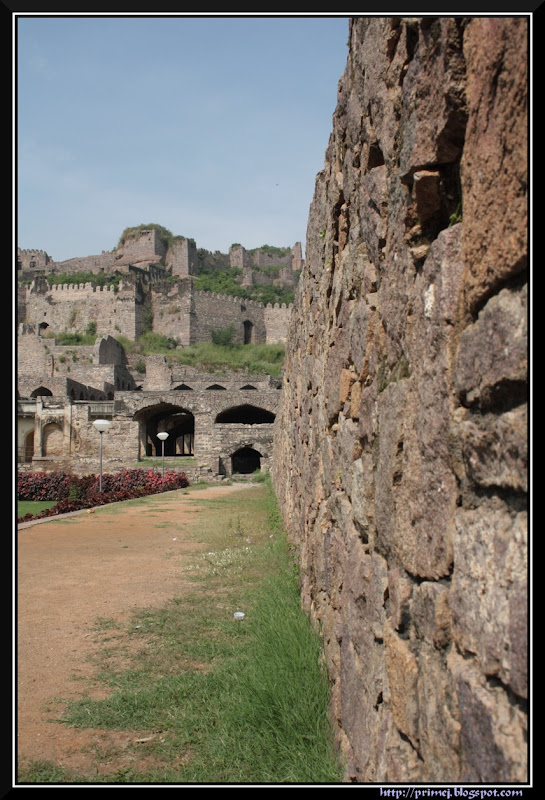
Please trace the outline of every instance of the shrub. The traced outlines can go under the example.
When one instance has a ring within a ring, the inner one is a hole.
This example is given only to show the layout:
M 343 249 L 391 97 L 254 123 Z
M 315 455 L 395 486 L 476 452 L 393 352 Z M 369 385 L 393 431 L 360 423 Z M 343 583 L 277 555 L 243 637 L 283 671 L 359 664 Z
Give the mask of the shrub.
M 160 473 L 150 469 L 124 469 L 119 472 L 102 476 L 102 492 L 99 491 L 99 477 L 93 474 L 81 477 L 59 473 L 21 473 L 18 477 L 18 500 L 58 500 L 55 506 L 36 515 L 28 514 L 18 520 L 20 522 L 59 514 L 163 492 L 187 487 L 190 483 L 184 472 L 167 472 L 163 478 Z
M 235 327 L 234 324 L 230 324 L 229 326 L 223 329 L 215 329 L 211 330 L 211 337 L 213 344 L 225 347 L 231 347 L 233 344 L 233 339 L 235 331 Z

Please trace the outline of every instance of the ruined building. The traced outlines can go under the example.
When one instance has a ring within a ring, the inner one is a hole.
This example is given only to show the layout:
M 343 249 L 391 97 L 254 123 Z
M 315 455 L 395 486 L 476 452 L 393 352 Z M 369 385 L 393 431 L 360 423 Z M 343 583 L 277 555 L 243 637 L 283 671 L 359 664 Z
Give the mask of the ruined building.
M 272 277 L 278 286 L 294 286 L 303 263 L 300 243 L 284 254 L 247 252 L 241 245 L 232 246 L 230 257 L 197 251 L 194 241 L 178 236 L 166 241 L 159 226 L 135 230 L 113 252 L 56 263 L 43 251 L 18 250 L 18 459 L 21 470 L 89 472 L 98 471 L 96 432 L 91 422 L 104 417 L 113 423 L 104 441 L 104 467 L 108 470 L 139 464 L 144 457 L 163 455 L 157 432 L 169 432 L 164 454 L 170 458 L 169 468 L 176 468 L 176 457 L 185 456 L 183 469 L 193 478 L 212 478 L 269 468 L 272 443 L 272 429 L 279 396 L 279 382 L 269 376 L 207 375 L 188 367 L 170 367 L 165 356 L 147 356 L 144 372 L 138 371 L 135 357 L 128 357 L 115 336 L 135 340 L 148 329 L 170 338 L 181 348 L 211 339 L 213 331 L 232 327 L 234 343 L 284 343 L 291 306 L 282 303 L 266 304 L 243 298 L 196 290 L 194 284 L 203 259 L 217 269 L 243 264 L 241 288 Z M 47 274 L 76 275 L 80 273 L 115 276 L 117 281 L 101 286 L 91 282 L 48 285 Z M 65 346 L 46 334 L 84 332 L 91 323 L 97 336 L 94 346 Z
M 257 341 L 287 340 L 282 389 L 272 381 L 172 373 L 160 356 L 150 361 L 142 382 L 113 340 L 117 328 L 136 333 L 147 302 L 158 330 L 177 333 L 185 343 L 209 334 L 216 299 L 163 284 L 153 270 L 170 268 L 191 284 L 191 243 L 163 253 L 161 265 L 121 253 L 128 289 L 108 304 L 83 287 L 43 292 L 37 283 L 21 292 L 21 321 L 38 328 L 53 317 L 65 324 L 88 302 L 102 337 L 88 355 L 101 376 L 99 398 L 89 372 L 55 370 L 62 352 L 45 348 L 35 329 L 29 336 L 21 382 L 20 426 L 32 440 L 32 464 L 63 462 L 96 468 L 96 435 L 90 423 L 97 414 L 113 421 L 105 443 L 109 463 L 122 465 L 129 456 L 158 451 L 157 431 L 170 430 L 169 447 L 203 453 L 210 476 L 268 461 L 285 525 L 298 550 L 303 604 L 322 635 L 331 691 L 331 720 L 346 781 L 366 783 L 523 783 L 528 780 L 527 407 L 527 85 L 528 17 L 490 17 L 362 17 L 350 20 L 348 53 L 323 170 L 318 174 L 308 225 L 304 263 L 292 310 L 256 308 L 224 299 L 222 308 L 244 342 L 246 320 Z M 235 256 L 248 282 L 260 268 L 237 250 Z M 33 269 L 51 269 L 46 255 L 35 255 Z
M 350 21 L 348 64 L 338 86 L 338 100 L 323 170 L 318 174 L 307 233 L 306 259 L 290 323 L 281 402 L 275 425 L 273 478 L 286 526 L 299 550 L 303 602 L 322 633 L 332 692 L 331 715 L 348 782 L 523 782 L 528 780 L 527 739 L 528 668 L 527 632 L 527 18 L 523 17 L 361 18 Z

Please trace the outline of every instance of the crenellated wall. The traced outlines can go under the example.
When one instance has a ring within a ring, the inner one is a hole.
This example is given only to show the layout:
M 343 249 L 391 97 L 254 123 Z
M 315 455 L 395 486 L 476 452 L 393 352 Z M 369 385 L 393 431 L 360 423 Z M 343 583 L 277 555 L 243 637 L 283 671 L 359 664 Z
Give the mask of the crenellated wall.
M 273 479 L 287 529 L 299 549 L 303 602 L 322 633 L 332 693 L 331 715 L 347 782 L 523 782 L 527 780 L 527 301 L 527 17 L 452 18 L 361 17 L 350 21 L 348 65 L 338 85 L 338 99 L 323 171 L 318 174 L 307 232 L 306 260 L 289 325 L 282 398 L 275 426 Z
M 137 284 L 130 282 L 126 284 L 121 282 L 117 290 L 110 286 L 94 287 L 91 283 L 81 284 L 60 284 L 49 287 L 44 278 L 36 278 L 29 287 L 24 288 L 19 292 L 24 294 L 24 300 L 20 304 L 20 308 L 24 308 L 25 318 L 18 321 L 38 326 L 47 327 L 56 332 L 84 332 L 89 322 L 95 322 L 97 335 L 106 335 L 110 333 L 119 333 L 133 340 L 143 329 L 143 322 L 140 317 L 139 308 L 144 301 Z
M 216 293 L 195 291 L 190 277 L 180 278 L 176 281 L 143 279 L 138 269 L 134 267 L 133 274 L 115 286 L 96 287 L 91 284 L 56 284 L 49 288 L 45 277 L 37 276 L 29 286 L 18 284 L 18 317 L 20 323 L 55 332 L 83 333 L 90 322 L 95 322 L 97 335 L 122 335 L 133 341 L 147 329 L 175 339 L 182 347 L 211 339 L 211 332 L 216 329 L 223 329 L 233 324 L 235 328 L 234 342 L 245 342 L 245 323 L 251 325 L 250 341 L 254 343 L 284 343 L 291 306 L 283 304 L 266 304 Z

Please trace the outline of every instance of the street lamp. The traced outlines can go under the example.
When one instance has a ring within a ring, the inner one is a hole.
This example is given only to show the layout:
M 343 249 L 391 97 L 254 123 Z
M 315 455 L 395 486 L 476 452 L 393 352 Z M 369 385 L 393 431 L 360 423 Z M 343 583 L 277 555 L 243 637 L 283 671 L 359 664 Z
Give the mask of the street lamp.
M 100 437 L 100 462 L 99 485 L 99 491 L 102 492 L 102 438 L 103 432 L 107 430 L 111 424 L 108 420 L 100 419 L 95 421 L 91 424 L 99 431 Z
M 164 444 L 169 435 L 167 432 L 161 432 L 157 434 L 157 438 L 161 440 L 162 444 L 162 476 L 164 479 Z

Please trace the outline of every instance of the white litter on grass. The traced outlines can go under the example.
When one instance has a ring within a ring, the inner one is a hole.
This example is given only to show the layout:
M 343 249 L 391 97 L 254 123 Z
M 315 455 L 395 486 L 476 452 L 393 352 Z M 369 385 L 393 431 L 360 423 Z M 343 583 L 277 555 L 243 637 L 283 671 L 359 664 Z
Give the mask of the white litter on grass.
M 240 620 L 244 619 L 245 615 L 244 612 L 236 612 L 234 613 L 234 617 L 236 620 Z

